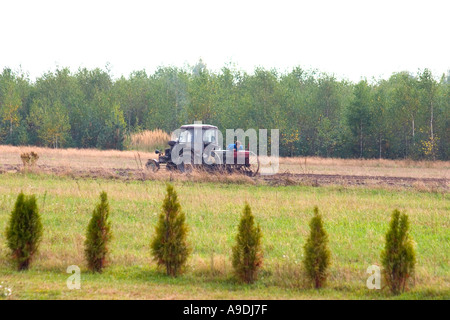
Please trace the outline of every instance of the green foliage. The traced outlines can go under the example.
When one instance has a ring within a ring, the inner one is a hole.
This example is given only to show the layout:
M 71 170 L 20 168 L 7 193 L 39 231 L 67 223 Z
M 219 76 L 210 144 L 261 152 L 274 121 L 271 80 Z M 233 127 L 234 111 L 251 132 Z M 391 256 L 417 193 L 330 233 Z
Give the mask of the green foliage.
M 347 123 L 353 135 L 356 148 L 353 150 L 358 150 L 360 159 L 364 156 L 364 147 L 366 143 L 366 136 L 369 131 L 372 117 L 371 112 L 371 89 L 367 81 L 360 81 L 355 87 L 354 92 L 355 96 L 354 99 L 347 109 L 346 112 Z
M 6 67 L 0 75 L 0 143 L 14 144 L 12 145 L 23 144 L 26 140 L 24 134 L 24 129 L 27 129 L 22 125 L 27 106 L 24 103 L 27 96 L 30 95 L 30 89 L 31 85 L 26 78 L 24 74 L 16 74 Z
M 263 262 L 263 255 L 261 242 L 262 234 L 259 225 L 255 227 L 254 218 L 250 206 L 246 204 L 243 211 L 243 214 L 240 221 L 238 232 L 236 239 L 236 244 L 232 249 L 232 263 L 236 277 L 241 281 L 247 283 L 252 283 L 257 280 L 258 271 L 261 267 Z
M 323 287 L 326 281 L 328 274 L 327 270 L 330 264 L 331 254 L 328 245 L 328 235 L 323 225 L 322 218 L 317 207 L 314 207 L 314 216 L 310 222 L 310 234 L 304 246 L 304 253 L 303 266 L 309 279 L 317 289 Z
M 126 124 L 124 120 L 123 113 L 120 109 L 118 105 L 114 105 L 112 109 L 102 128 L 98 137 L 97 143 L 97 147 L 103 149 L 115 149 L 122 150 L 124 146 L 124 142 L 125 134 Z
M 318 137 L 320 141 L 320 151 L 319 155 L 328 157 L 331 154 L 337 143 L 336 139 L 338 135 L 337 135 L 335 131 L 336 129 L 331 122 L 331 120 L 327 117 L 319 121 L 318 128 Z
M 189 90 L 190 102 L 187 121 L 191 123 L 195 121 L 201 121 L 204 123 L 210 123 L 215 115 L 214 105 L 213 101 L 214 95 L 210 93 L 215 92 L 215 84 L 214 77 L 209 72 L 201 61 L 194 67 L 192 80 L 190 81 Z
M 409 225 L 408 216 L 405 214 L 400 214 L 399 210 L 394 210 L 391 217 L 390 227 L 385 238 L 385 247 L 381 254 L 382 264 L 384 268 L 384 274 L 386 282 L 393 294 L 398 294 L 404 292 L 407 288 L 408 280 L 414 276 L 416 257 L 414 247 L 414 243 L 409 233 Z
M 85 244 L 85 257 L 87 261 L 89 269 L 94 272 L 101 272 L 105 266 L 107 257 L 109 250 L 108 245 L 111 239 L 111 225 L 109 218 L 110 209 L 106 192 L 102 192 L 100 195 L 100 201 L 93 213 L 87 229 Z
M 24 270 L 28 269 L 33 257 L 36 253 L 43 234 L 43 227 L 40 218 L 35 196 L 26 196 L 21 192 L 17 198 L 14 209 L 11 214 L 10 220 L 6 230 L 7 246 L 11 250 L 13 259 L 17 265 L 18 270 Z
M 187 227 L 185 221 L 185 215 L 178 200 L 177 194 L 172 185 L 167 184 L 167 194 L 163 202 L 162 210 L 159 216 L 159 219 L 155 229 L 155 235 L 151 243 L 152 254 L 157 262 L 159 266 L 165 266 L 167 275 L 175 277 L 181 272 L 185 264 L 190 253 L 190 249 L 187 243 Z
M 339 81 L 333 76 L 315 71 L 306 71 L 299 67 L 284 73 L 259 67 L 251 74 L 242 71 L 229 63 L 218 72 L 210 71 L 202 60 L 190 68 L 160 67 L 152 75 L 142 71 L 135 71 L 114 81 L 108 71 L 81 69 L 74 74 L 67 68 L 45 73 L 33 83 L 24 75 L 5 68 L 0 75 L 0 143 L 19 145 L 23 144 L 62 147 L 124 149 L 124 136 L 141 131 L 160 129 L 168 133 L 189 122 L 200 120 L 216 125 L 225 133 L 224 129 L 276 128 L 280 130 L 280 156 L 306 156 L 382 158 L 404 158 L 449 160 L 450 133 L 448 129 L 450 121 L 450 84 L 444 76 L 438 83 L 428 69 L 415 73 L 401 72 L 392 74 L 389 79 L 369 82 L 365 80 L 355 84 L 344 80 Z
M 36 99 L 31 107 L 30 113 L 28 119 L 29 122 L 33 123 L 38 137 L 43 145 L 46 146 L 56 148 L 67 146 L 66 144 L 70 130 L 70 125 L 67 110 L 59 101 L 52 103 L 45 98 L 41 99 Z

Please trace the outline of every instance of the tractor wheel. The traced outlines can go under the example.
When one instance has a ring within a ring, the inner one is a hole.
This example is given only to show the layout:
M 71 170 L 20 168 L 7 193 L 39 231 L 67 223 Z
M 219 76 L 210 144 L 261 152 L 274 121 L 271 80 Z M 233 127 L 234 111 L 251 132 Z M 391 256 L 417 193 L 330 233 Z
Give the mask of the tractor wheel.
M 220 174 L 221 174 L 225 173 L 226 169 L 225 165 L 223 162 L 223 160 L 218 154 L 214 153 L 214 163 L 211 165 L 210 166 L 212 170 L 217 172 Z
M 243 167 L 245 174 L 246 174 L 251 177 L 256 176 L 259 171 L 260 163 L 258 156 L 252 152 L 250 152 L 249 157 L 249 163 L 248 167 L 247 165 Z
M 191 163 L 189 164 L 183 162 L 181 163 L 177 166 L 180 171 L 184 173 L 191 173 L 193 171 L 194 167 L 194 155 L 191 151 Z
M 158 171 L 160 167 L 158 162 L 156 160 L 152 159 L 150 159 L 146 164 L 146 169 L 152 171 L 152 172 L 156 172 Z

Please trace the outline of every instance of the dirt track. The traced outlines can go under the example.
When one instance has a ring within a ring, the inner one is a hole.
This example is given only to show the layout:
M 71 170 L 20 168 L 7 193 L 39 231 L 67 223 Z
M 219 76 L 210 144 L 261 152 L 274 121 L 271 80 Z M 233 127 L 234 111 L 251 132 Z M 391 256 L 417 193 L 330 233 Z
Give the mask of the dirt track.
M 428 191 L 433 190 L 449 192 L 449 179 L 445 178 L 423 178 L 405 177 L 354 175 L 322 174 L 309 174 L 287 173 L 288 172 L 267 176 L 257 176 L 252 178 L 246 177 L 247 181 L 257 183 L 263 183 L 276 186 L 295 185 L 299 184 L 315 186 L 328 185 L 357 186 L 370 186 L 412 188 Z M 32 170 L 41 173 L 52 174 L 77 178 L 99 178 L 129 180 L 151 180 L 156 179 L 161 180 L 178 177 L 183 180 L 191 180 L 189 176 L 177 173 L 171 174 L 163 170 L 159 171 L 156 175 L 142 170 L 127 168 L 105 168 L 101 167 L 79 168 L 70 168 L 66 166 L 59 166 L 39 165 Z M 214 176 L 218 181 L 225 182 L 231 182 L 236 181 L 241 182 L 244 180 L 234 179 L 229 175 L 219 177 L 213 174 L 203 173 L 209 182 L 215 181 Z M 23 167 L 15 165 L 5 164 L 0 166 L 0 174 L 8 172 L 14 173 L 23 171 Z M 199 181 L 203 179 L 201 175 L 192 180 Z M 232 176 L 236 179 L 236 174 Z
M 298 182 L 308 183 L 312 185 L 347 185 L 352 186 L 356 185 L 363 186 L 379 186 L 410 187 L 414 187 L 418 188 L 423 187 L 433 187 L 445 190 L 449 190 L 449 180 L 445 178 L 422 178 L 402 177 L 380 176 L 369 176 L 347 175 L 315 174 L 301 174 L 282 173 L 275 175 L 262 178 L 270 184 L 295 184 Z

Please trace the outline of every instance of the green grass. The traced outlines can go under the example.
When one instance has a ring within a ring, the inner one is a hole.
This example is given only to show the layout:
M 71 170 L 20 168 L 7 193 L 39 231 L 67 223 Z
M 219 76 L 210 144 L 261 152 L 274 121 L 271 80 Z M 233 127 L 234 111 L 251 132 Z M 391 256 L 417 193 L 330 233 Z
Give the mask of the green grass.
M 449 194 L 357 188 L 293 186 L 281 187 L 205 183 L 174 182 L 189 226 L 188 238 L 193 248 L 186 272 L 176 279 L 167 278 L 157 267 L 150 254 L 150 241 L 165 192 L 165 184 L 159 181 L 133 182 L 85 179 L 76 180 L 45 175 L 0 174 L 0 280 L 12 288 L 11 299 L 255 299 L 450 299 L 450 215 Z M 394 207 L 409 214 L 412 228 L 412 235 L 417 244 L 417 274 L 415 284 L 410 291 L 392 298 L 387 289 L 372 292 L 366 288 L 366 268 L 373 264 L 380 264 L 380 256 L 391 213 Z M 4 232 L 17 195 L 21 191 L 37 194 L 44 227 L 44 236 L 40 251 L 28 272 L 16 272 L 7 259 L 8 254 Z M 258 281 L 250 286 L 238 284 L 233 279 L 230 257 L 240 215 L 247 200 L 263 232 L 264 265 Z M 313 214 L 312 209 L 316 205 L 320 208 L 330 239 L 332 262 L 327 288 L 318 291 L 306 287 L 300 272 L 303 245 L 308 233 L 308 223 Z M 102 190 L 106 191 L 110 202 L 113 237 L 110 263 L 103 274 L 90 274 L 86 269 L 83 244 L 87 225 Z M 66 285 L 68 265 L 77 265 L 82 269 L 81 290 L 69 290 Z

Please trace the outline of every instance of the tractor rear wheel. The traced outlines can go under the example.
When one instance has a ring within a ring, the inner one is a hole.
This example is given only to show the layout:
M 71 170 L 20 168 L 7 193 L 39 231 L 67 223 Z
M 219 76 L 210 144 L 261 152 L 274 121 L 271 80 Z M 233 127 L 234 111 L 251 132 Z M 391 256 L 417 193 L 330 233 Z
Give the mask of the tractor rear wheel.
M 183 161 L 177 166 L 180 171 L 184 173 L 190 173 L 193 171 L 194 167 L 194 154 L 195 153 L 191 152 L 191 156 L 190 163 L 184 163 L 184 161 Z
M 246 175 L 251 176 L 251 177 L 256 176 L 259 171 L 260 166 L 260 162 L 258 157 L 255 153 L 251 152 L 249 154 L 249 164 L 244 166 L 243 169 Z

